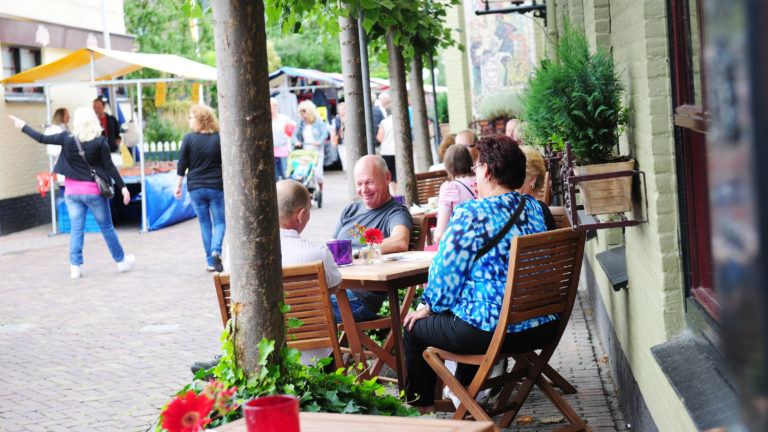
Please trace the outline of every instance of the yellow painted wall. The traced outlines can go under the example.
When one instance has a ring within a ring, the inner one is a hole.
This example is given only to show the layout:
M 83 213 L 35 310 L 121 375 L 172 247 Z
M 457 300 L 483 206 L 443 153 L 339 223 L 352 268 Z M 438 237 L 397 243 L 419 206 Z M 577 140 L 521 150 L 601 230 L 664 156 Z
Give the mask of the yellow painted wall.
M 472 120 L 472 109 L 470 93 L 470 85 L 471 77 L 468 65 L 467 52 L 454 48 L 447 48 L 444 54 L 446 77 L 446 84 L 448 88 L 448 103 L 451 132 L 455 133 L 468 128 L 469 124 Z M 464 6 L 460 4 L 449 9 L 446 18 L 446 25 L 451 28 L 459 30 L 453 32 L 453 39 L 466 46 L 467 40 L 465 35 L 464 14 Z
M 594 270 L 599 289 L 616 334 L 651 415 L 661 431 L 695 431 L 695 427 L 689 415 L 651 354 L 651 348 L 676 336 L 684 329 L 684 302 L 678 234 L 678 216 L 670 76 L 665 2 L 661 0 L 570 0 L 566 6 L 570 14 L 578 9 L 581 13 L 576 13 L 576 22 L 583 21 L 590 44 L 594 46 L 598 41 L 613 52 L 615 64 L 622 73 L 627 89 L 626 103 L 630 110 L 630 124 L 621 140 L 622 153 L 635 157 L 638 169 L 647 173 L 648 207 L 649 223 L 625 229 L 625 239 L 629 288 L 615 293 L 594 256 L 610 247 L 609 236 L 617 234 L 606 230 L 600 231 L 597 239 L 589 242 L 586 254 Z

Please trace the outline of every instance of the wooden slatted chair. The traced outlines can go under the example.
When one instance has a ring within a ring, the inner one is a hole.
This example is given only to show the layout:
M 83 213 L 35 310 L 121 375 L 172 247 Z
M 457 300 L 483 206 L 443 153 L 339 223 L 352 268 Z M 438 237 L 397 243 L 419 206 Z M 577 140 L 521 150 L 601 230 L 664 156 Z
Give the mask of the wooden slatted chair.
M 442 183 L 448 180 L 448 175 L 445 170 L 421 173 L 416 173 L 415 177 L 417 193 L 417 204 L 423 205 L 428 203 L 428 198 L 438 196 L 440 187 Z
M 507 428 L 518 412 L 534 385 L 538 387 L 572 425 L 558 431 L 591 431 L 587 425 L 554 388 L 544 374 L 548 367 L 548 363 L 560 340 L 567 324 L 575 301 L 583 254 L 585 233 L 568 229 L 562 229 L 532 235 L 515 237 L 512 242 L 506 290 L 499 322 L 487 352 L 479 355 L 461 355 L 430 347 L 424 351 L 423 356 L 438 376 L 460 400 L 460 406 L 455 410 L 454 419 L 462 419 L 468 414 L 476 420 L 491 420 L 491 416 L 503 414 L 498 426 Z M 559 314 L 557 335 L 550 341 L 544 341 L 540 352 L 510 353 L 500 352 L 509 325 L 550 314 Z M 462 386 L 444 364 L 445 360 L 477 365 L 479 369 L 468 387 Z M 502 386 L 498 399 L 487 412 L 474 400 L 480 391 L 498 385 Z M 494 366 L 501 358 L 511 358 L 516 362 L 512 370 L 494 378 L 488 378 Z M 435 408 L 451 411 L 454 405 L 448 401 L 436 401 Z M 509 400 L 516 387 L 517 393 Z
M 542 187 L 535 198 L 543 202 L 548 205 L 551 203 L 552 194 L 551 192 L 551 188 L 550 175 L 547 171 L 544 176 L 543 186 Z
M 336 367 L 339 368 L 343 366 L 342 356 L 336 336 L 335 321 L 330 301 L 330 293 L 327 287 L 324 269 L 322 262 L 318 261 L 312 263 L 283 267 L 284 304 L 289 305 L 290 309 L 286 316 L 286 324 L 290 318 L 300 319 L 304 324 L 296 329 L 286 326 L 287 332 L 286 346 L 302 350 L 331 347 Z M 230 277 L 228 273 L 214 274 L 214 281 L 224 326 L 231 317 L 230 286 Z
M 570 221 L 567 215 L 566 215 L 564 207 L 560 206 L 551 206 L 549 208 L 555 220 L 556 227 L 559 229 L 562 228 L 571 228 L 572 226 Z
M 392 353 L 394 349 L 394 339 L 391 333 L 392 322 L 389 316 L 368 321 L 358 322 L 357 327 L 360 332 L 359 339 L 365 350 L 365 357 L 377 359 L 370 368 L 370 376 L 378 376 L 385 363 L 394 364 L 394 358 Z M 414 216 L 409 241 L 409 251 L 423 251 L 426 239 L 427 227 L 428 220 L 422 216 Z M 406 290 L 400 307 L 401 317 L 405 317 L 410 308 L 416 293 L 417 286 L 412 286 Z M 391 329 L 382 346 L 377 343 L 367 335 L 361 332 L 382 329 Z M 340 341 L 340 345 L 346 345 L 346 339 L 343 332 Z M 341 346 L 342 353 L 352 353 L 348 347 Z M 341 322 L 337 328 L 342 332 L 346 331 L 344 326 Z

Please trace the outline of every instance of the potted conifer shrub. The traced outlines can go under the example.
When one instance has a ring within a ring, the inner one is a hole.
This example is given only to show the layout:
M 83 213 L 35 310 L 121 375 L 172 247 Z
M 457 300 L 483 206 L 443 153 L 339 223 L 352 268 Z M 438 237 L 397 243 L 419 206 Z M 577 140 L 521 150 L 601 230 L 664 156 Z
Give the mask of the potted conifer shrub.
M 604 48 L 598 45 L 595 53 L 591 53 L 584 29 L 576 28 L 564 15 L 564 31 L 555 45 L 557 61 L 543 60 L 535 72 L 523 96 L 524 112 L 523 116 L 536 143 L 552 141 L 555 149 L 563 150 L 565 140 L 571 142 L 571 150 L 577 165 L 574 170 L 576 175 L 583 175 L 630 170 L 634 169 L 634 160 L 616 154 L 618 138 L 623 131 L 627 120 L 627 111 L 621 103 L 624 88 L 614 64 L 612 55 Z M 631 211 L 631 176 L 578 183 L 586 214 L 604 214 Z

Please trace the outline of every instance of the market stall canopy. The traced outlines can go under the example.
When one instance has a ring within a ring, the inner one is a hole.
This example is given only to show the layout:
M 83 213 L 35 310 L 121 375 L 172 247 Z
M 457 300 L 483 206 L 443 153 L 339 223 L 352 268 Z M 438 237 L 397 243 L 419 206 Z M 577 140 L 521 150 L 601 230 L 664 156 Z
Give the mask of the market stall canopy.
M 291 77 L 304 78 L 310 80 L 319 82 L 321 86 L 338 87 L 343 87 L 343 80 L 325 72 L 312 69 L 307 69 L 288 67 L 285 66 L 269 74 L 270 86 L 272 88 L 279 86 L 284 82 L 286 77 Z
M 83 48 L 55 61 L 22 72 L 2 80 L 3 85 L 73 82 L 94 81 L 109 81 L 145 67 L 175 75 L 180 78 L 216 81 L 216 68 L 171 54 L 150 54 L 111 50 L 94 47 Z M 91 66 L 91 54 L 93 58 L 93 77 Z

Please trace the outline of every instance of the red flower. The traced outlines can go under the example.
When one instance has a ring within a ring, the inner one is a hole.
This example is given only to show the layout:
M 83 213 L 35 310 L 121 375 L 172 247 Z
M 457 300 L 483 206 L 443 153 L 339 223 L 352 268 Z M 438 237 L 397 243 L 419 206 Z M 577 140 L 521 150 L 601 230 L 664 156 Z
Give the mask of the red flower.
M 378 229 L 374 228 L 369 228 L 364 232 L 363 236 L 365 239 L 367 244 L 371 244 L 373 243 L 377 244 L 381 244 L 384 238 L 383 232 Z
M 206 418 L 212 407 L 214 401 L 205 395 L 196 395 L 194 391 L 190 390 L 183 395 L 176 398 L 168 405 L 161 415 L 163 419 L 162 423 L 162 427 L 170 432 L 196 432 L 209 423 L 211 420 Z

